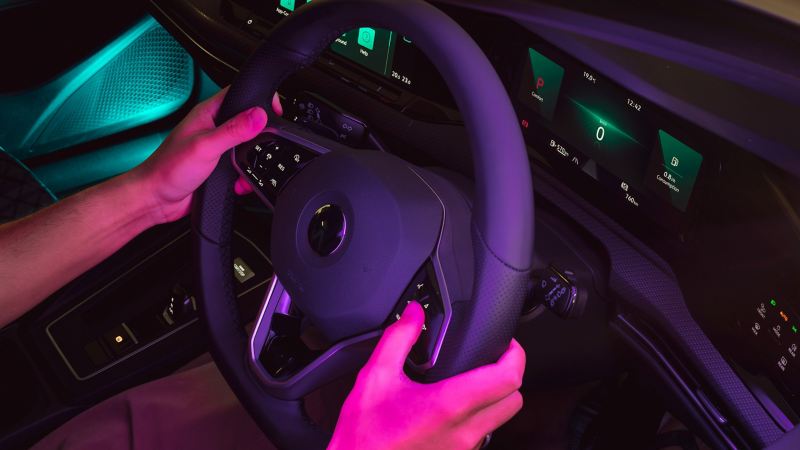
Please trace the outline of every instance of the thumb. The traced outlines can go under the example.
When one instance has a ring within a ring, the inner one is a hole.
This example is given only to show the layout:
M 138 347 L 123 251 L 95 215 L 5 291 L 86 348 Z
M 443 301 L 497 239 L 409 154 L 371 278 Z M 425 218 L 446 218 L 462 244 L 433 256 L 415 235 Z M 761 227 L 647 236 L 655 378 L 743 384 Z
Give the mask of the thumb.
M 411 301 L 406 307 L 400 319 L 386 329 L 370 358 L 369 364 L 379 367 L 402 371 L 406 358 L 420 335 L 425 316 L 422 307 L 415 301 Z
M 203 143 L 203 152 L 209 157 L 217 157 L 224 152 L 229 149 L 254 138 L 265 128 L 267 121 L 267 114 L 261 107 L 253 107 L 238 114 L 221 125 L 207 132 L 203 133 L 201 139 Z

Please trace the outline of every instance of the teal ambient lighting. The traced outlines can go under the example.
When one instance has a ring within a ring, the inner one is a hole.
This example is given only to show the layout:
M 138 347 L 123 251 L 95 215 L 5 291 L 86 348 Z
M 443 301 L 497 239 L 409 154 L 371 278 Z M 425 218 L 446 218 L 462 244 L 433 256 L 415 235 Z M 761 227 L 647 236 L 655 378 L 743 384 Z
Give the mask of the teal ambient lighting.
M 39 180 L 59 196 L 64 196 L 81 188 L 89 186 L 125 172 L 140 164 L 158 148 L 171 130 L 166 128 L 157 132 L 121 143 L 52 163 L 36 167 L 34 171 Z M 197 85 L 198 102 L 204 100 L 218 92 L 220 88 L 208 75 L 201 71 Z
M 190 97 L 194 83 L 194 65 L 188 53 L 151 17 L 147 17 L 87 60 L 61 75 L 56 79 L 36 89 L 22 93 L 0 96 L 0 143 L 12 154 L 22 160 L 106 136 L 163 118 L 179 109 Z
M 35 175 L 52 191 L 62 197 L 84 187 L 90 186 L 127 171 L 137 166 L 151 155 L 161 144 L 169 132 L 162 132 L 142 137 L 85 154 L 39 167 L 34 170 Z

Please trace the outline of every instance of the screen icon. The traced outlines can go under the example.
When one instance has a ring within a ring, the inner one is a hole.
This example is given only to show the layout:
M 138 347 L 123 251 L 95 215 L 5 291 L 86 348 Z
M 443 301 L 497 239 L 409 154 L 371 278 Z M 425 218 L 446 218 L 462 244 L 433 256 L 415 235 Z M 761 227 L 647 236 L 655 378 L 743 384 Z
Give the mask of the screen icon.
M 357 40 L 358 44 L 372 51 L 374 47 L 375 35 L 376 34 L 375 29 L 367 27 L 361 27 L 358 32 L 358 38 Z
M 331 48 L 334 52 L 371 70 L 387 77 L 391 76 L 399 80 L 401 79 L 392 75 L 394 67 L 393 60 L 398 37 L 393 31 L 379 28 L 363 27 L 350 30 L 338 38 L 332 43 Z
M 525 69 L 526 73 L 525 81 L 522 87 L 523 98 L 527 104 L 547 120 L 552 120 L 559 94 L 564 74 L 564 70 L 562 66 L 533 49 L 529 47 L 529 63 Z
M 696 182 L 703 159 L 702 155 L 687 145 L 663 130 L 658 130 L 657 148 L 652 155 L 650 163 L 647 183 L 651 189 L 670 202 L 676 208 L 682 211 L 686 211 Z
M 289 11 L 294 11 L 295 7 L 295 0 L 280 0 L 280 6 L 285 9 Z

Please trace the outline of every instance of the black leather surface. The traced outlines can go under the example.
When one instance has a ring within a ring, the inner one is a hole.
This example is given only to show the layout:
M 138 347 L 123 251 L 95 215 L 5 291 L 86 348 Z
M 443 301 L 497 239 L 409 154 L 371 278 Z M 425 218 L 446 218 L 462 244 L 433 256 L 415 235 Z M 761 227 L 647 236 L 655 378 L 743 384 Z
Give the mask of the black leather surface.
M 1 149 L 0 150 L 0 223 L 8 222 L 25 216 L 53 203 L 55 198 L 24 165 Z
M 476 268 L 472 300 L 465 302 L 461 302 L 453 304 L 453 316 L 449 330 L 444 340 L 437 364 L 426 373 L 426 378 L 432 381 L 439 380 L 484 365 L 496 362 L 499 356 L 506 350 L 515 331 L 521 314 L 531 270 L 519 270 L 509 266 L 494 255 L 486 245 L 476 227 L 473 226 L 472 238 Z

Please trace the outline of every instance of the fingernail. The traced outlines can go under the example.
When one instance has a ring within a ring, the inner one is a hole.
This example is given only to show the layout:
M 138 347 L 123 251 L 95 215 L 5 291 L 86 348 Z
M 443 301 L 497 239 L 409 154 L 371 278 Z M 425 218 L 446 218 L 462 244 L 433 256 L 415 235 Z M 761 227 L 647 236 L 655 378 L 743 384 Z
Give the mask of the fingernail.
M 257 117 L 257 111 L 258 107 L 253 107 L 248 110 L 247 115 L 248 119 L 251 123 L 255 124 Z
M 247 115 L 248 119 L 253 126 L 260 126 L 262 121 L 260 118 L 259 110 L 262 108 L 255 106 L 257 107 L 253 107 L 248 110 Z
M 421 312 L 422 308 L 417 301 L 412 300 L 408 303 L 404 309 L 403 313 L 403 317 L 404 316 L 409 313 L 412 314 L 416 314 L 418 313 L 409 312 L 413 309 L 414 309 Z

